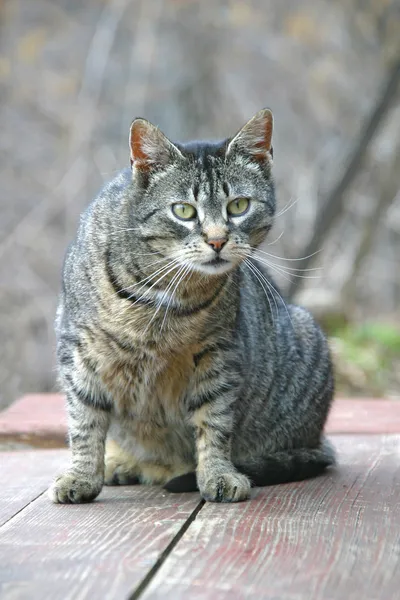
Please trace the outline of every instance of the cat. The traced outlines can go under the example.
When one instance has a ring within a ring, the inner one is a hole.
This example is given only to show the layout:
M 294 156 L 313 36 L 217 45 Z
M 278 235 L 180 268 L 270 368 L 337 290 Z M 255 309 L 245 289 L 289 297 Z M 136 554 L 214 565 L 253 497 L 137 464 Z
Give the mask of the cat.
M 273 119 L 270 109 L 262 109 L 232 138 L 219 142 L 173 143 L 156 127 L 143 118 L 134 119 L 130 131 L 130 165 L 109 182 L 83 214 L 76 239 L 68 249 L 64 263 L 62 292 L 56 318 L 57 352 L 60 381 L 67 398 L 72 466 L 54 481 L 48 493 L 54 503 L 92 502 L 104 486 L 143 483 L 164 485 L 170 491 L 199 489 L 205 501 L 234 502 L 249 499 L 252 485 L 261 486 L 304 479 L 318 475 L 335 463 L 335 452 L 322 433 L 333 396 L 334 380 L 329 350 L 324 335 L 306 309 L 285 303 L 270 275 L 257 265 L 262 256 L 258 249 L 272 227 L 275 208 L 272 137 Z

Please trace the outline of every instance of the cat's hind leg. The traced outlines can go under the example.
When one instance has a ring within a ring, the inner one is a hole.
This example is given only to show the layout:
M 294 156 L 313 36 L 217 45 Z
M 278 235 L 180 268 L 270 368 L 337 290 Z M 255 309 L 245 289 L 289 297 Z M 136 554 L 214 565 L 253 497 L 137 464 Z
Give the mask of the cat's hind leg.
M 105 476 L 104 483 L 109 486 L 124 485 L 134 485 L 139 483 L 140 470 L 136 460 L 133 456 L 122 449 L 115 441 L 108 439 L 106 444 L 105 461 Z
M 334 466 L 336 462 L 334 449 L 326 439 L 322 439 L 320 445 L 314 448 L 299 448 L 274 452 L 260 460 L 252 463 L 236 463 L 235 465 L 239 471 L 247 475 L 250 479 L 253 486 L 266 486 L 303 480 L 316 477 L 322 474 L 328 468 Z
M 185 477 L 192 465 L 181 463 L 165 464 L 160 460 L 143 460 L 139 461 L 131 454 L 122 449 L 114 440 L 108 439 L 106 444 L 105 465 L 105 479 L 104 483 L 109 486 L 122 485 L 133 485 L 138 483 L 163 485 L 167 482 L 178 480 L 181 476 Z M 193 491 L 184 489 L 175 491 Z M 191 483 L 189 488 L 193 488 L 193 483 Z

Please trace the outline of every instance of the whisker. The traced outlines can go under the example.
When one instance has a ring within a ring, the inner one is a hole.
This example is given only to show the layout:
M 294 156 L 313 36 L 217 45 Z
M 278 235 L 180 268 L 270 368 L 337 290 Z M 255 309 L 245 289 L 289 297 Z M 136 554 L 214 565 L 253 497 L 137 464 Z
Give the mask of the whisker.
M 157 275 L 161 273 L 175 262 L 175 260 L 172 260 L 166 265 L 157 270 L 139 282 L 136 282 L 120 290 L 118 290 L 117 294 L 122 292 L 124 291 L 128 291 L 135 287 L 137 285 L 138 285 L 142 284 L 140 288 L 138 289 L 141 289 L 146 286 L 143 285 Z
M 284 233 L 284 229 L 279 236 L 272 242 L 270 242 L 266 245 L 270 246 L 268 245 L 273 245 L 279 241 L 283 235 Z
M 306 268 L 306 269 L 299 268 L 287 266 L 278 265 L 280 269 L 281 268 L 290 271 L 306 272 L 313 271 L 318 271 L 323 270 L 323 267 Z M 259 251 L 258 249 L 254 249 L 254 254 L 253 252 L 252 256 L 256 257 Z M 260 259 L 266 260 L 268 260 L 263 257 L 260 257 Z M 274 264 L 276 263 L 271 263 Z
M 276 266 L 266 261 L 264 261 L 257 257 L 253 257 L 256 258 L 254 259 L 264 264 L 269 268 L 280 274 L 283 278 L 290 282 L 293 281 L 289 278 L 294 277 L 306 279 L 320 279 L 320 276 L 308 276 L 298 275 L 298 274 L 286 271 L 282 268 Z
M 283 305 L 284 306 L 294 332 L 294 326 L 286 303 L 279 292 L 278 291 L 270 281 L 269 284 L 280 299 Z M 254 265 L 253 264 L 254 267 L 260 274 L 264 279 L 267 282 L 266 278 L 262 272 Z
M 168 257 L 164 256 L 163 258 L 148 265 L 145 267 L 149 267 L 161 262 L 165 261 L 170 259 L 170 262 L 167 264 L 173 264 L 173 262 L 177 260 L 179 261 L 182 257 L 182 253 L 180 251 L 176 252 L 175 252 Z M 141 281 L 140 283 L 145 282 L 145 281 L 154 277 L 155 273 L 153 273 L 153 274 L 149 276 L 142 280 Z
M 162 275 L 147 289 L 145 291 L 132 305 L 133 306 L 142 300 L 152 289 L 170 273 L 176 269 L 180 265 L 179 261 L 175 260 L 177 261 L 174 261 L 175 264 Z M 141 286 L 141 288 L 145 287 L 146 286 Z M 133 293 L 132 296 L 134 295 Z
M 296 277 L 306 279 L 320 279 L 320 276 L 305 276 L 296 274 L 286 270 L 284 267 L 278 266 L 271 263 L 264 259 L 257 256 L 253 254 L 253 255 L 248 254 L 245 256 L 251 257 L 255 260 L 265 265 L 269 268 L 280 274 L 282 277 L 291 283 L 290 277 Z
M 107 172 L 99 171 L 99 174 L 104 177 L 110 178 L 111 175 L 114 175 L 120 173 L 121 169 L 119 168 L 117 168 L 109 172 Z
M 171 280 L 168 285 L 164 292 L 164 293 L 160 300 L 159 304 L 157 308 L 145 329 L 144 333 L 146 333 L 152 323 L 160 310 L 161 309 L 163 300 L 167 295 L 172 286 L 176 280 L 182 272 L 186 267 L 186 265 L 182 265 L 178 271 Z
M 181 254 L 180 252 L 176 252 L 175 256 L 169 257 L 164 257 L 158 261 L 156 261 L 146 266 L 151 266 L 156 264 L 167 260 L 170 258 L 172 258 L 167 265 L 157 270 L 143 279 L 139 282 L 136 282 L 127 287 L 120 290 L 116 293 L 119 293 L 123 291 L 127 291 L 133 288 L 137 285 L 142 284 L 138 291 L 144 287 L 144 284 L 150 280 L 157 275 L 161 273 L 175 262 L 180 258 Z
M 308 279 L 318 279 L 322 277 L 319 275 L 314 276 L 300 275 L 296 272 L 309 272 L 318 271 L 322 270 L 322 267 L 306 269 L 300 269 L 278 265 L 268 260 L 263 257 L 259 257 L 255 252 L 253 256 L 256 260 L 264 264 L 269 267 L 292 276 L 297 277 Z
M 299 261 L 307 259 L 319 253 L 323 250 L 322 248 L 307 256 L 298 258 L 287 258 L 281 257 L 277 255 L 272 254 L 257 248 L 253 247 L 252 249 L 267 255 L 273 258 L 276 258 L 280 260 L 293 262 L 294 261 Z
M 157 251 L 153 252 L 143 253 L 135 253 L 134 257 L 151 256 L 158 255 L 162 255 L 162 253 Z M 166 256 L 165 258 L 167 258 Z
M 277 218 L 282 215 L 289 210 L 297 203 L 299 199 L 298 198 L 292 202 L 291 199 L 285 206 L 285 207 L 275 215 L 275 218 Z
M 143 227 L 129 228 L 121 228 L 115 227 L 111 230 L 120 232 L 131 231 L 140 231 L 144 228 Z
M 269 297 L 268 290 L 266 290 L 263 284 L 263 282 L 260 278 L 255 269 L 253 269 L 254 265 L 247 259 L 244 259 L 244 262 L 247 266 L 252 274 L 256 277 L 260 284 L 265 294 L 270 308 L 273 323 L 274 325 L 274 320 L 272 306 Z M 278 309 L 275 297 L 272 295 L 275 304 L 276 316 L 278 316 Z
M 160 329 L 160 333 L 162 332 L 164 325 L 166 321 L 167 313 L 174 295 L 176 292 L 180 283 L 191 269 L 191 265 L 187 265 L 186 269 L 183 272 L 181 276 L 178 280 L 174 289 L 171 293 L 165 312 L 163 320 Z
M 284 306 L 290 322 L 293 329 L 294 331 L 294 326 L 286 303 L 279 292 L 278 291 L 273 285 L 272 283 L 268 281 L 263 273 L 254 265 L 252 265 L 258 272 L 259 274 L 268 286 L 269 287 L 273 289 L 280 299 L 283 305 Z
M 142 256 L 146 256 L 161 255 L 162 253 L 157 251 L 156 252 L 142 253 L 135 253 L 135 257 Z
M 148 265 L 145 266 L 147 267 L 153 266 L 167 260 L 172 257 L 163 257 L 163 258 L 148 264 Z

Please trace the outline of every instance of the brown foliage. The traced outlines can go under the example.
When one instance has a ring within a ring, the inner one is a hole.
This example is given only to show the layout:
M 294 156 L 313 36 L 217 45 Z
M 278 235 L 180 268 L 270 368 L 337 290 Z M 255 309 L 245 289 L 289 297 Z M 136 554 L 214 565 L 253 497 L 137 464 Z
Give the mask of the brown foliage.
M 285 231 L 270 253 L 296 258 L 310 236 L 318 204 L 336 182 L 366 115 L 372 108 L 385 72 L 398 51 L 399 19 L 396 0 L 321 0 L 317 3 L 310 0 L 193 1 L 161 0 L 89 0 L 82 2 L 37 0 L 24 3 L 8 0 L 0 4 L 1 162 L 2 199 L 0 209 L 0 405 L 11 401 L 24 391 L 43 391 L 53 389 L 53 322 L 63 254 L 75 231 L 79 215 L 99 187 L 121 167 L 129 164 L 128 133 L 133 116 L 143 116 L 158 124 L 171 138 L 216 137 L 232 134 L 259 108 L 270 105 L 274 112 L 276 125 L 274 145 L 278 195 L 282 206 L 294 199 L 298 202 L 276 219 L 276 236 Z M 400 129 L 400 111 L 395 107 L 369 153 L 364 166 L 346 195 L 345 211 L 340 229 L 332 232 L 319 259 L 326 277 L 317 284 L 337 296 L 351 269 L 352 258 L 360 242 L 364 221 L 374 209 L 380 178 L 376 176 L 390 158 Z M 353 294 L 361 313 L 394 310 L 399 300 L 400 215 L 398 203 L 392 203 L 389 216 L 383 215 Z

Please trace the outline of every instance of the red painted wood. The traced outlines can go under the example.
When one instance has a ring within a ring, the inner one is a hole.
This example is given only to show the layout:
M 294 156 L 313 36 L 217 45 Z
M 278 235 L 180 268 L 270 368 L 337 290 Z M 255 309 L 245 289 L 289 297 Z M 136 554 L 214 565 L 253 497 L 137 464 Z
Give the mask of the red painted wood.
M 334 403 L 327 424 L 326 431 L 329 433 L 381 434 L 400 433 L 400 401 L 381 399 L 355 399 L 337 399 Z
M 255 490 L 252 501 L 236 505 L 206 504 L 146 590 L 141 600 L 181 599 L 200 600 L 260 600 L 398 600 L 400 596 L 400 436 L 337 436 L 334 441 L 340 452 L 340 467 L 335 473 L 310 481 Z
M 60 447 L 65 446 L 67 431 L 67 422 L 65 408 L 64 397 L 56 394 L 34 394 L 23 397 L 4 412 L 0 412 L 0 441 L 5 439 L 20 440 L 36 446 L 51 446 Z M 345 399 L 337 398 L 334 404 L 325 429 L 329 433 L 400 433 L 400 402 L 381 399 Z
M 68 451 L 45 450 L 39 451 L 0 453 L 0 526 L 46 490 L 53 477 L 68 464 Z
M 56 394 L 32 394 L 24 396 L 13 404 L 7 409 L 0 413 L 0 439 L 10 439 L 23 441 L 35 445 L 52 445 L 58 447 L 66 446 L 67 420 L 63 396 Z
M 171 495 L 156 487 L 131 486 L 125 487 L 105 488 L 96 503 L 82 505 L 54 505 L 48 500 L 47 495 L 42 495 L 0 527 L 0 596 L 2 600 L 90 600 L 94 599 L 111 600 L 127 598 L 134 588 L 140 583 L 199 503 L 199 494 Z M 48 468 L 46 483 L 50 482 L 52 474 Z M 3 465 L 11 459 L 0 455 Z M 20 461 L 24 464 L 23 452 L 19 452 Z M 38 451 L 38 464 L 44 453 Z

